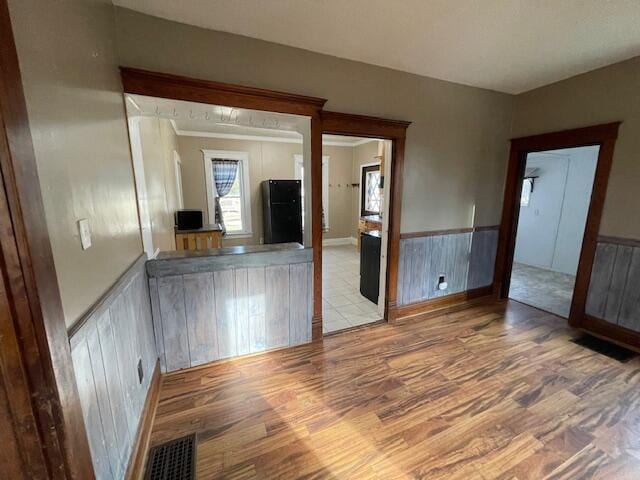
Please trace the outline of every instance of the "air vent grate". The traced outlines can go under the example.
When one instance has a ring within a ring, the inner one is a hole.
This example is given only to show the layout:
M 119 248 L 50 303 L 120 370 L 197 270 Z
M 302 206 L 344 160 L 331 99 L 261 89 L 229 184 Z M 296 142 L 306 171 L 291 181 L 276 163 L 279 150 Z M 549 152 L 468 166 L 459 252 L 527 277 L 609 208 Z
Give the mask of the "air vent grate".
M 146 471 L 145 480 L 193 480 L 195 477 L 195 463 L 196 435 L 194 434 L 174 440 L 165 443 L 152 448 L 149 453 Z
M 572 339 L 572 342 L 600 354 L 616 360 L 622 363 L 626 363 L 637 355 L 636 353 L 623 347 L 589 335 L 584 335 L 580 337 Z

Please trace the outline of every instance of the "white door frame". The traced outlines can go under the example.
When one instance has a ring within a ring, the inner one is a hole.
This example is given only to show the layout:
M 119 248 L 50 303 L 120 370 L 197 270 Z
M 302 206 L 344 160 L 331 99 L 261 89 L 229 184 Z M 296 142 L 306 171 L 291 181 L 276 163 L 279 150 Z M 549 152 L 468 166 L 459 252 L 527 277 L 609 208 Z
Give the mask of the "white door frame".
M 378 312 L 384 319 L 386 295 L 386 279 L 388 251 L 389 217 L 390 197 L 387 193 L 389 190 L 388 186 L 391 179 L 391 171 L 393 159 L 392 154 L 392 141 L 388 140 L 384 140 L 384 172 L 380 172 L 384 174 L 383 195 L 383 204 L 381 210 L 382 214 L 382 229 L 380 267 L 379 296 L 378 301 Z M 359 177 L 362 178 L 362 171 Z M 358 211 L 361 212 L 361 207 Z
M 133 116 L 128 118 L 129 135 L 130 139 L 132 158 L 132 162 L 137 200 L 138 212 L 143 249 L 149 259 L 155 258 L 159 251 L 154 248 L 150 215 L 149 212 L 147 191 L 144 171 L 144 167 L 140 129 L 141 116 Z
M 179 209 L 183 209 L 184 207 L 183 189 L 182 180 L 182 164 L 180 156 L 178 152 L 175 150 L 173 151 L 174 169 L 174 174 L 177 200 Z

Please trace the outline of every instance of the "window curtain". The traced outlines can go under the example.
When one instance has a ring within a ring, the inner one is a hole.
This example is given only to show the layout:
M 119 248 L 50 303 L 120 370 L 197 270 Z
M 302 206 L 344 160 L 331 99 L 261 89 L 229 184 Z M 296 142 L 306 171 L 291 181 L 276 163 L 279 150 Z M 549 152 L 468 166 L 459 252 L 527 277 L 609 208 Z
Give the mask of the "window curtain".
M 223 232 L 226 232 L 220 203 L 220 199 L 228 194 L 235 181 L 238 170 L 238 160 L 218 159 L 212 159 L 214 181 L 216 190 L 215 207 L 215 223 L 219 223 L 221 225 Z

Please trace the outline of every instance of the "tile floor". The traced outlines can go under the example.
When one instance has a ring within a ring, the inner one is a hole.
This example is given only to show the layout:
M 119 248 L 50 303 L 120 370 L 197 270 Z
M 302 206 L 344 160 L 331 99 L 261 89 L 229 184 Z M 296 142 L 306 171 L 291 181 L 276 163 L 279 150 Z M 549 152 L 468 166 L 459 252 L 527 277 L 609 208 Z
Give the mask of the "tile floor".
M 575 276 L 543 269 L 518 263 L 514 263 L 513 267 L 509 297 L 522 303 L 553 313 L 562 317 L 568 318 L 572 299 L 575 281 Z
M 359 271 L 359 254 L 355 246 L 349 245 L 323 247 L 323 333 L 328 333 L 377 321 L 382 318 L 377 311 L 377 305 L 360 294 L 359 289 L 360 280 Z

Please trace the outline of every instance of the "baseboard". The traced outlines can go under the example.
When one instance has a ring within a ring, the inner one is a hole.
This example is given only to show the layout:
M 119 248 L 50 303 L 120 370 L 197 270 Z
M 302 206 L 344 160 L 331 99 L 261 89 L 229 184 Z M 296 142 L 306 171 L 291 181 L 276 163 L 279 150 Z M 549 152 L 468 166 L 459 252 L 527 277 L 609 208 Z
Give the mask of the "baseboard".
M 402 322 L 417 316 L 425 317 L 431 317 L 464 309 L 477 303 L 483 301 L 495 299 L 493 284 L 488 286 L 479 288 L 419 302 L 395 307 L 393 323 Z
M 356 239 L 353 237 L 345 237 L 343 238 L 342 238 L 323 239 L 322 244 L 324 246 L 328 246 L 349 245 L 356 245 Z
M 145 403 L 142 411 L 141 418 L 133 450 L 125 476 L 126 480 L 141 480 L 144 474 L 151 435 L 153 421 L 157 408 L 159 397 L 161 379 L 159 362 L 157 361 L 153 374 Z

